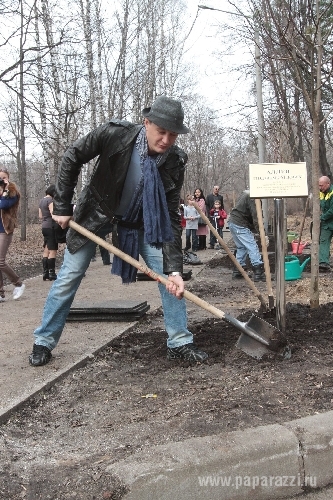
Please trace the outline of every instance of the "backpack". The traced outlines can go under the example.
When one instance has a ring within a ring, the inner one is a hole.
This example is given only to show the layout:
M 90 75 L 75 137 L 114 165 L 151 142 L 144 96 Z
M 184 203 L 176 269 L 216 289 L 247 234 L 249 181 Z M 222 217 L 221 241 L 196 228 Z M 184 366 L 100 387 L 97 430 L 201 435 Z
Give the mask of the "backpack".
M 188 265 L 202 265 L 203 263 L 198 257 L 195 253 L 184 250 L 183 260 L 183 264 Z

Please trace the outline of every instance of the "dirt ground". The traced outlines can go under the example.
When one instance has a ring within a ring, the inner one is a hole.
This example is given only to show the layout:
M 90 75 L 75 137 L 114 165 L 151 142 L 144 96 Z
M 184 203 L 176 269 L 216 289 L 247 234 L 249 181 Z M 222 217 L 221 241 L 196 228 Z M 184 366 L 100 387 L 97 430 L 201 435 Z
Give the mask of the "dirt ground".
M 0 427 L 0 499 L 81 499 L 121 499 L 126 488 L 107 472 L 106 466 L 139 451 L 155 445 L 255 426 L 282 422 L 330 410 L 333 406 L 333 355 L 332 351 L 333 311 L 331 299 L 332 275 L 320 275 L 320 309 L 310 309 L 308 305 L 309 273 L 305 272 L 302 280 L 286 283 L 287 306 L 286 329 L 288 343 L 292 354 L 290 359 L 272 355 L 260 360 L 254 359 L 236 347 L 240 332 L 230 325 L 193 305 L 189 305 L 189 326 L 195 337 L 195 343 L 209 354 L 208 362 L 194 366 L 183 362 L 167 362 L 166 357 L 165 336 L 161 311 L 149 314 L 132 329 L 113 341 L 111 345 L 87 364 L 32 400 Z M 187 289 L 211 303 L 236 316 L 245 323 L 261 304 L 242 280 L 231 280 L 229 258 L 221 253 L 215 256 L 194 280 L 187 283 Z M 271 325 L 275 324 L 275 317 L 264 317 Z M 259 283 L 258 288 L 265 294 L 265 283 Z

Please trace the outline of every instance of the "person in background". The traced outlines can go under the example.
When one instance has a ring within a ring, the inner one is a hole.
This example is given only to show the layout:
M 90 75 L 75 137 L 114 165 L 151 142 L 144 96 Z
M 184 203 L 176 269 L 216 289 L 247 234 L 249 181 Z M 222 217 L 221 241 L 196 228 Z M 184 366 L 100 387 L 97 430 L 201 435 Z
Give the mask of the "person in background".
M 208 232 L 208 228 L 206 224 L 207 223 L 200 223 L 201 218 L 199 218 L 197 234 L 199 240 L 198 245 L 198 250 L 205 250 L 206 248 L 206 240 Z M 194 200 L 197 204 L 198 206 L 205 215 L 207 215 L 206 206 L 206 201 L 202 189 L 198 188 L 194 190 Z
M 179 207 L 180 225 L 182 229 L 182 232 L 185 229 L 186 225 L 186 221 L 184 217 L 184 209 L 185 205 L 184 204 L 182 199 L 180 204 Z
M 99 245 L 99 249 L 103 264 L 104 265 L 108 265 L 108 267 L 111 263 L 110 255 L 109 251 L 105 248 L 103 246 Z M 104 233 L 99 235 L 102 239 L 106 241 L 106 237 L 107 237 L 109 233 L 105 234 Z M 96 261 L 96 252 L 97 246 L 96 246 L 94 255 L 92 257 L 91 261 L 94 262 Z M 112 232 L 112 225 L 110 228 L 110 232 Z
M 6 262 L 6 255 L 9 247 L 12 241 L 14 229 L 17 227 L 17 219 L 20 197 L 20 193 L 17 187 L 14 183 L 9 181 L 9 171 L 4 167 L 0 166 L 0 302 L 4 302 L 5 300 L 3 273 L 6 274 L 9 279 L 14 286 L 13 295 L 13 299 L 15 300 L 21 297 L 25 290 L 25 286 L 20 278 L 10 266 Z
M 58 249 L 58 243 L 56 237 L 55 223 L 52 218 L 53 206 L 53 198 L 55 191 L 55 185 L 53 184 L 46 189 L 44 197 L 40 200 L 39 207 L 39 218 L 42 223 L 42 234 L 44 238 L 42 262 L 43 266 L 43 281 L 49 280 L 51 281 L 56 279 L 57 277 L 55 270 L 56 257 Z
M 186 244 L 185 249 L 186 251 L 191 249 L 191 238 L 192 240 L 192 249 L 195 253 L 198 249 L 198 236 L 197 238 L 198 221 L 200 216 L 196 209 L 190 204 L 194 199 L 194 195 L 187 195 L 187 204 L 184 208 L 184 218 L 186 222 L 185 231 L 186 229 Z
M 187 154 L 175 144 L 179 134 L 186 134 L 190 130 L 183 124 L 184 112 L 180 101 L 164 96 L 158 96 L 152 106 L 142 110 L 144 121 L 140 125 L 116 119 L 111 119 L 78 140 L 64 153 L 57 180 L 54 200 L 53 219 L 65 230 L 73 216 L 72 198 L 82 166 L 98 156 L 91 178 L 80 194 L 74 213 L 75 222 L 97 235 L 108 225 L 113 224 L 112 241 L 121 250 L 138 260 L 140 255 L 148 266 L 157 273 L 167 275 L 167 285 L 158 284 L 163 308 L 165 329 L 167 333 L 167 360 L 203 361 L 209 356 L 193 343 L 193 336 L 187 327 L 187 315 L 183 277 L 183 258 L 179 209 L 180 192 L 183 186 Z M 33 349 L 28 361 L 33 367 L 47 364 L 52 358 L 51 352 L 60 340 L 70 308 L 77 290 L 90 263 L 96 244 L 70 227 L 66 237 L 66 247 L 62 266 L 50 290 L 44 307 L 41 325 L 35 330 Z M 136 281 L 136 268 L 114 255 L 111 273 L 121 277 L 123 283 L 128 284 Z
M 263 263 L 259 248 L 254 236 L 254 232 L 258 234 L 259 230 L 255 200 L 250 198 L 248 189 L 241 194 L 234 207 L 230 212 L 228 225 L 233 239 L 236 246 L 236 259 L 246 271 L 246 260 L 248 255 L 254 271 L 253 282 L 265 281 L 265 276 Z M 236 269 L 233 272 L 233 278 L 243 278 L 241 272 Z
M 319 251 L 319 272 L 331 272 L 330 259 L 330 247 L 333 234 L 333 186 L 328 176 L 323 176 L 319 178 L 320 201 L 320 209 L 321 213 L 320 218 L 320 228 Z
M 218 199 L 214 202 L 214 206 L 210 211 L 210 216 L 212 220 L 213 224 L 213 225 L 221 238 L 223 238 L 223 232 L 224 222 L 227 217 L 227 213 L 221 207 L 221 203 Z M 220 246 L 217 242 L 217 244 L 216 248 L 220 250 Z
M 225 209 L 224 208 L 223 196 L 219 194 L 220 187 L 216 184 L 213 188 L 213 192 L 209 194 L 206 198 L 206 205 L 207 213 L 210 214 L 211 209 L 215 208 L 214 207 L 215 200 L 219 200 L 221 204 L 221 209 Z M 217 240 L 211 230 L 210 232 L 210 243 L 208 248 L 210 249 L 214 249 L 217 242 Z

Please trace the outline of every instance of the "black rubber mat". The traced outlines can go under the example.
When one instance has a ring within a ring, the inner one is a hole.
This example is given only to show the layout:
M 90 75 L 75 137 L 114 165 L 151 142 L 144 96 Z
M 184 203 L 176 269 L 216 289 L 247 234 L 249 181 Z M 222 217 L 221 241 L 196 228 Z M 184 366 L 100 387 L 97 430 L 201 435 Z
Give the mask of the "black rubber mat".
M 93 303 L 86 301 L 78 302 L 74 302 L 67 317 L 67 321 L 135 321 L 141 318 L 150 308 L 146 300 L 145 302 L 121 300 L 117 300 L 115 301 L 106 301 L 98 303 Z

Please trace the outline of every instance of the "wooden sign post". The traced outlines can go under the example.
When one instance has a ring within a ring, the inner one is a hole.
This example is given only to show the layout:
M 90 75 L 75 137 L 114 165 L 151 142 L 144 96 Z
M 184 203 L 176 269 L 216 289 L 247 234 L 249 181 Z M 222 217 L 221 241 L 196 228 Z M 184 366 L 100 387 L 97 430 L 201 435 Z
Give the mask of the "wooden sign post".
M 255 199 L 270 198 L 274 199 L 274 232 L 276 245 L 275 248 L 275 257 L 276 299 L 276 311 L 277 327 L 283 332 L 285 332 L 285 318 L 286 312 L 285 289 L 285 248 L 286 242 L 285 211 L 284 198 L 308 197 L 307 171 L 305 162 L 298 163 L 273 163 L 249 164 L 249 177 L 250 197 Z

